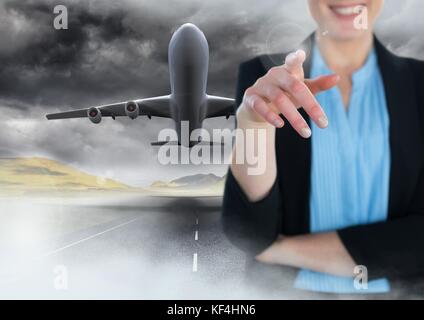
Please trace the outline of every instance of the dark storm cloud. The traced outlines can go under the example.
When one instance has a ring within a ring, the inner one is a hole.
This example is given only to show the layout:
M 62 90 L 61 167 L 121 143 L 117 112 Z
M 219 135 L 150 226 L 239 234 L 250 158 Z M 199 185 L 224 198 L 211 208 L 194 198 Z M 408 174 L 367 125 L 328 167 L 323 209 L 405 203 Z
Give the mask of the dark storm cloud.
M 137 32 L 123 25 L 125 14 L 123 10 L 116 8 L 106 12 L 98 12 L 81 3 L 63 2 L 69 9 L 69 29 L 57 31 L 53 27 L 53 13 L 54 1 L 31 1 L 9 1 L 5 3 L 3 15 L 15 15 L 24 20 L 34 29 L 40 30 L 35 39 L 31 39 L 12 52 L 1 53 L 0 82 L 0 94 L 4 97 L 10 97 L 45 105 L 82 104 L 89 102 L 96 103 L 93 99 L 106 94 L 110 95 L 110 89 L 115 89 L 112 93 L 122 92 L 122 96 L 134 90 L 137 84 L 144 84 L 145 92 L 158 91 L 156 86 L 145 86 L 150 83 L 142 73 L 142 55 L 139 55 L 139 44 L 149 45 L 150 37 L 142 29 Z M 160 54 L 153 54 L 148 58 L 164 63 L 166 50 L 159 50 Z M 154 72 L 149 72 L 149 76 L 155 76 Z M 135 72 L 136 66 L 140 72 Z
M 209 41 L 211 50 L 210 91 L 229 95 L 234 93 L 234 83 L 237 63 L 257 53 L 282 47 L 275 38 L 282 38 L 281 43 L 287 43 L 286 29 L 298 31 L 299 40 L 313 30 L 313 24 L 306 11 L 306 1 L 284 1 L 270 0 L 259 3 L 255 1 L 215 1 L 211 3 L 191 0 L 183 1 L 95 1 L 60 1 L 69 9 L 69 29 L 57 31 L 53 27 L 53 7 L 59 2 L 52 0 L 8 0 L 0 6 L 2 25 L 10 24 L 5 31 L 13 34 L 14 38 L 2 37 L 0 47 L 0 93 L 2 97 L 48 106 L 75 106 L 97 104 L 114 100 L 124 100 L 133 97 L 163 94 L 169 91 L 167 64 L 167 45 L 172 32 L 181 24 L 188 21 L 198 24 L 204 31 Z M 395 49 L 409 55 L 421 56 L 424 42 L 419 39 L 422 18 L 406 25 L 402 23 L 406 17 L 416 16 L 417 0 L 404 2 L 396 6 L 387 4 L 387 17 L 381 18 L 381 37 Z M 296 29 L 286 27 L 291 24 L 300 26 Z M 15 30 L 11 30 L 16 23 Z
M 145 119 L 104 121 L 96 127 L 86 120 L 46 122 L 44 113 L 170 93 L 167 60 L 167 47 L 172 34 L 178 26 L 186 22 L 196 23 L 204 32 L 210 45 L 210 66 L 208 92 L 233 97 L 238 63 L 263 52 L 280 52 L 292 47 L 314 29 L 314 24 L 307 11 L 306 1 L 272 0 L 203 1 L 199 0 L 60 0 L 7 0 L 0 3 L 0 108 L 2 115 L 0 122 L 0 155 L 42 155 L 70 163 L 94 173 L 100 173 L 145 181 L 161 178 L 165 175 L 176 176 L 204 171 L 223 174 L 226 166 L 210 167 L 180 167 L 164 168 L 158 165 L 155 151 L 148 144 L 157 139 L 157 133 L 161 128 L 172 126 L 172 121 L 159 119 L 149 121 Z M 424 5 L 417 0 L 398 2 L 388 1 L 377 27 L 377 34 L 393 50 L 404 55 L 424 58 L 423 21 L 419 16 Z M 58 4 L 67 6 L 69 13 L 69 30 L 55 30 L 53 26 L 53 7 Z M 227 127 L 231 124 L 220 119 L 206 122 L 207 127 Z
M 3 98 L 17 98 L 24 101 L 49 106 L 73 106 L 99 104 L 113 100 L 125 100 L 131 97 L 165 94 L 169 92 L 169 84 L 167 64 L 167 46 L 173 31 L 184 22 L 194 22 L 204 31 L 210 44 L 211 54 L 210 92 L 233 95 L 237 64 L 260 51 L 266 51 L 266 36 L 274 27 L 274 19 L 267 18 L 272 9 L 281 5 L 281 1 L 269 0 L 262 4 L 252 1 L 237 2 L 219 1 L 208 3 L 200 1 L 121 1 L 119 6 L 112 1 L 60 1 L 69 9 L 69 30 L 57 30 L 53 28 L 53 7 L 58 2 L 50 0 L 9 0 L 3 5 L 1 15 L 8 18 L 11 25 L 17 21 L 27 27 L 16 36 L 25 40 L 13 49 L 6 43 L 13 39 L 0 39 L 0 56 L 1 60 L 0 75 L 0 93 Z M 279 16 L 284 19 L 290 19 L 290 11 L 281 10 Z

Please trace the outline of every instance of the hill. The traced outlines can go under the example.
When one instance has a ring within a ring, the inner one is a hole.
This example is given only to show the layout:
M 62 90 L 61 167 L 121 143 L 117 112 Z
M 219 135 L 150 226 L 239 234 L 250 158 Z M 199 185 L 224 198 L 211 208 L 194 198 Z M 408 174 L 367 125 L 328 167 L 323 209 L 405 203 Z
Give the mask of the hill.
M 118 189 L 122 190 L 130 188 L 128 186 L 119 182 L 113 180 L 95 176 L 83 172 L 71 166 L 63 164 L 57 161 L 38 157 L 33 157 L 29 158 L 0 158 L 0 189 L 36 189 L 75 190 L 97 189 L 102 190 L 114 190 Z
M 224 188 L 225 177 L 220 177 L 213 174 L 197 174 L 195 175 L 187 176 L 176 179 L 169 182 L 159 181 L 154 182 L 145 190 L 163 195 L 168 194 L 174 196 L 189 196 L 193 195 L 202 196 L 222 196 Z

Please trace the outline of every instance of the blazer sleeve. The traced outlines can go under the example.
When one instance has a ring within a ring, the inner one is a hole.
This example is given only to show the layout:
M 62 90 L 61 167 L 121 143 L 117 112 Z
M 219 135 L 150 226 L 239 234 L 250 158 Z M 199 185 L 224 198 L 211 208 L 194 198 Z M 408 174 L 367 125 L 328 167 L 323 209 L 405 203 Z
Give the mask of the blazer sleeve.
M 383 222 L 372 224 L 355 226 L 342 229 L 338 231 L 341 240 L 353 259 L 357 264 L 367 266 L 368 274 L 369 279 L 384 277 L 395 279 L 422 276 L 424 269 L 424 171 L 422 168 L 419 183 L 416 189 L 413 202 L 406 216 Z
M 387 277 L 396 279 L 420 276 L 424 275 L 424 164 L 421 164 L 421 172 L 411 202 L 406 214 L 402 217 L 384 222 L 367 225 L 349 227 L 338 231 L 341 240 L 356 263 L 367 267 L 369 279 L 386 276 Z M 421 117 L 421 124 L 422 142 L 424 142 L 424 62 L 415 60 L 409 60 L 415 73 L 418 111 Z M 424 150 L 424 143 L 421 148 L 417 148 L 417 152 Z
M 250 202 L 229 168 L 227 176 L 225 187 L 223 203 L 222 220 L 223 229 L 226 236 L 234 245 L 242 250 L 251 258 L 252 258 L 270 246 L 280 233 L 281 217 L 280 193 L 277 180 L 267 195 L 259 201 L 254 202 Z M 257 79 L 265 74 L 265 69 L 257 58 L 243 63 L 239 66 L 236 97 L 236 105 L 240 106 L 245 90 L 249 87 L 254 84 Z

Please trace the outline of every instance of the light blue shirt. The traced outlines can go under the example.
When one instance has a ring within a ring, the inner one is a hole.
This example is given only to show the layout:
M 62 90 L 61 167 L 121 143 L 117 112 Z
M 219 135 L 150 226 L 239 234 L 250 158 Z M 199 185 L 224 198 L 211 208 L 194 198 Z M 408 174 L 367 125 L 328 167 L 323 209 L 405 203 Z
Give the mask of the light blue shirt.
M 390 166 L 389 120 L 383 84 L 375 53 L 373 49 L 365 64 L 351 76 L 353 84 L 348 110 L 345 109 L 340 91 L 337 87 L 317 95 L 317 99 L 325 111 L 329 119 L 329 127 L 323 130 L 312 124 L 312 157 L 310 211 L 310 232 L 319 232 L 332 231 L 349 226 L 379 222 L 387 219 L 388 205 Z M 325 292 L 350 293 L 373 293 L 391 291 L 388 279 L 379 279 L 368 282 L 368 289 L 355 289 L 353 277 L 340 277 L 301 269 L 295 282 L 296 288 Z M 332 73 L 321 56 L 319 49 L 315 44 L 312 55 L 311 78 L 321 75 Z

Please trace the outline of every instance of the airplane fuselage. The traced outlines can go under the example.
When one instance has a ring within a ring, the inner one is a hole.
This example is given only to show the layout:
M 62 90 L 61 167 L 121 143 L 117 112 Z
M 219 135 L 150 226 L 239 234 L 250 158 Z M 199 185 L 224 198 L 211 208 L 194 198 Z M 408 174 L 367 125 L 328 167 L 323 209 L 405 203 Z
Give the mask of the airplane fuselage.
M 206 112 L 207 97 L 206 93 L 209 57 L 209 47 L 206 38 L 201 30 L 192 24 L 183 24 L 174 34 L 169 44 L 168 55 L 171 89 L 171 102 L 170 104 L 172 117 L 175 121 L 179 141 L 181 144 L 181 121 L 188 121 L 190 134 L 195 129 L 201 128 Z

